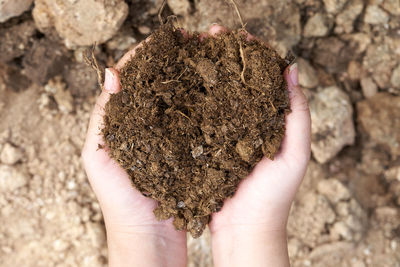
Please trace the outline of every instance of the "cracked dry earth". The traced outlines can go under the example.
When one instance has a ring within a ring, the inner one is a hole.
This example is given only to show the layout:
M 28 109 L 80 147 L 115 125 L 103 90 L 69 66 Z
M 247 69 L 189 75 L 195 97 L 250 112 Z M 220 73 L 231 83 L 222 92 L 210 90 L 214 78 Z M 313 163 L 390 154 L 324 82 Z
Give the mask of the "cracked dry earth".
M 305 178 L 291 211 L 288 226 L 288 243 L 292 266 L 400 266 L 400 115 L 400 2 L 395 0 L 366 1 L 360 0 L 315 0 L 275 1 L 237 0 L 249 32 L 266 40 L 284 57 L 291 50 L 297 57 L 300 70 L 299 81 L 310 102 L 312 121 L 312 158 Z M 96 74 L 83 63 L 83 52 L 94 41 L 101 43 L 94 52 L 102 64 L 111 66 L 128 50 L 140 42 L 158 26 L 157 11 L 162 1 L 123 0 L 102 2 L 81 0 L 65 3 L 46 0 L 30 0 L 16 7 L 6 1 L 8 18 L 5 14 L 5 4 L 0 5 L 0 266 L 107 266 L 107 257 L 104 226 L 100 209 L 87 181 L 80 160 L 80 151 L 83 144 L 90 112 L 98 91 Z M 179 24 L 188 29 L 202 31 L 215 22 L 231 27 L 239 26 L 231 6 L 224 1 L 198 0 L 169 0 L 165 14 L 177 14 Z M 205 232 L 197 241 L 188 236 L 189 266 L 212 266 L 209 231 Z M 81 10 L 94 10 L 96 19 L 83 15 Z M 110 25 L 102 32 L 98 30 L 105 24 Z

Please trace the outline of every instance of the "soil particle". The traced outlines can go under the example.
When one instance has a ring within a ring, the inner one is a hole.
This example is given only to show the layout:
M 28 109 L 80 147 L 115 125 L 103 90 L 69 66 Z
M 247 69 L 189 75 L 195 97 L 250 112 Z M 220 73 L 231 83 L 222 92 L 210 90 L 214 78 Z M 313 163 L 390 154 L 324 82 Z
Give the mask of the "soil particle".
M 290 110 L 286 83 L 282 74 L 287 65 L 283 59 L 273 50 L 257 41 L 247 41 L 242 32 L 236 31 L 222 34 L 215 38 L 206 38 L 200 43 L 196 32 L 193 38 L 187 39 L 169 23 L 153 34 L 151 40 L 143 46 L 121 71 L 122 92 L 112 95 L 105 109 L 103 136 L 112 157 L 128 172 L 136 188 L 150 197 L 158 201 L 159 205 L 154 212 L 157 218 L 161 220 L 174 217 L 174 224 L 177 229 L 190 231 L 193 237 L 199 237 L 210 220 L 210 214 L 221 209 L 224 199 L 233 195 L 239 183 L 263 156 L 273 159 L 280 146 L 285 131 L 285 116 Z

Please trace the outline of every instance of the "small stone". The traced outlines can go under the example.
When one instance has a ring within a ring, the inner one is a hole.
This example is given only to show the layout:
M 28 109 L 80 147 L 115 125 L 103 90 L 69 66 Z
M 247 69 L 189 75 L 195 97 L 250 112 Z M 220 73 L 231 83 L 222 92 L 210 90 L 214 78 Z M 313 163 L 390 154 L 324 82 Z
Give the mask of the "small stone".
M 312 123 L 312 141 L 311 148 L 314 156 L 319 163 L 325 163 L 334 157 L 344 146 L 354 144 L 355 132 L 352 115 L 353 115 L 353 110 L 348 96 L 336 86 L 332 86 L 324 89 L 315 95 L 314 99 L 310 103 L 310 108 Z
M 348 66 L 347 71 L 348 74 L 350 79 L 354 81 L 356 81 L 360 80 L 361 72 L 361 68 L 362 70 L 361 64 L 357 61 L 351 60 L 353 61 L 350 61 Z
M 390 182 L 395 180 L 400 181 L 400 166 L 395 166 L 390 168 L 384 172 L 384 175 L 387 181 Z
M 393 71 L 391 76 L 391 80 L 390 80 L 393 87 L 400 89 L 400 65 L 398 65 Z
M 151 28 L 145 25 L 142 25 L 138 27 L 139 32 L 144 35 L 147 35 L 151 33 Z
M 189 1 L 187 0 L 168 0 L 168 5 L 172 11 L 175 15 L 187 15 L 191 9 L 191 5 Z
M 366 98 L 369 98 L 373 96 L 378 93 L 378 88 L 373 79 L 369 77 L 364 77 L 366 78 L 362 78 L 360 82 L 363 94 Z
M 336 22 L 335 33 L 339 34 L 346 33 L 351 33 L 353 30 L 354 26 L 354 22 L 361 13 L 364 7 L 364 3 L 363 0 L 350 0 L 343 11 L 338 14 L 336 18 Z
M 7 142 L 4 146 L 0 155 L 0 158 L 1 162 L 10 165 L 12 165 L 16 163 L 22 159 L 23 155 L 21 151 L 19 149 L 8 143 Z
M 384 0 L 383 4 L 382 5 L 383 9 L 391 14 L 395 16 L 400 16 L 400 1 L 398 0 Z
M 330 235 L 333 240 L 338 240 L 341 238 L 346 239 L 344 240 L 350 241 L 354 238 L 353 237 L 351 229 L 347 226 L 345 222 L 341 221 L 339 221 L 334 224 L 330 230 Z
M 341 182 L 336 179 L 328 179 L 324 180 L 321 180 L 318 184 L 318 185 L 317 189 L 319 193 L 325 196 L 334 204 L 342 200 L 348 200 L 350 197 L 350 193 L 347 187 L 344 186 Z
M 17 189 L 26 185 L 27 183 L 28 178 L 26 174 L 19 170 L 13 167 L 6 165 L 0 165 L 0 192 L 3 192 L 2 193 L 15 191 Z
M 309 88 L 313 88 L 317 86 L 319 82 L 318 79 L 317 73 L 313 67 L 311 66 L 309 62 L 302 58 L 300 58 L 297 60 L 299 72 L 299 84 L 304 87 Z
M 201 145 L 196 147 L 192 150 L 192 152 L 191 153 L 193 158 L 196 158 L 203 154 L 203 146 Z
M 388 22 L 389 20 L 389 15 L 383 10 L 378 6 L 374 5 L 369 5 L 366 9 L 365 17 L 364 18 L 364 22 L 370 24 L 375 25 L 380 24 L 384 24 Z
M 33 1 L 34 0 L 3 0 L 1 1 L 0 2 L 0 23 L 4 22 L 9 19 L 20 15 L 29 9 Z
M 67 47 L 82 46 L 92 45 L 96 42 L 99 44 L 109 40 L 118 31 L 128 14 L 128 5 L 122 0 L 103 0 L 105 1 L 89 0 L 59 1 L 46 0 L 36 0 L 32 14 L 38 29 L 45 33 L 52 32 L 54 28 L 58 34 L 64 39 Z
M 45 86 L 45 90 L 53 95 L 58 105 L 59 110 L 64 113 L 68 113 L 73 111 L 74 107 L 73 102 L 73 98 L 69 90 L 66 89 L 66 84 L 62 81 L 62 77 L 61 76 L 57 76 L 53 79 L 49 80 L 49 81 Z
M 326 17 L 325 17 L 320 13 L 316 14 L 310 18 L 308 20 L 305 25 L 304 30 L 304 36 L 307 37 L 320 37 L 325 36 L 328 34 L 329 30 L 328 26 L 326 22 Z
M 344 6 L 346 4 L 347 0 L 323 0 L 325 7 L 325 8 L 328 13 L 332 13 L 335 14 L 339 12 Z
M 395 158 L 400 155 L 400 120 L 398 119 L 400 116 L 400 97 L 385 93 L 379 93 L 366 100 L 357 103 L 358 118 L 363 128 L 373 141 L 381 145 Z
M 54 250 L 59 252 L 64 251 L 68 248 L 68 243 L 66 241 L 59 239 L 58 239 L 53 242 L 53 248 Z

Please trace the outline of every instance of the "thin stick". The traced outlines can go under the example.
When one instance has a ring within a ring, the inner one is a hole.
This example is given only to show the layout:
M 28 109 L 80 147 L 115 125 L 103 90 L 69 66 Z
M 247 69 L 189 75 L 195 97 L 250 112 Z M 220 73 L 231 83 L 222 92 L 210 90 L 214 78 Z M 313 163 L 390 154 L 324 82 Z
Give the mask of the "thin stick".
M 99 66 L 98 62 L 94 53 L 95 49 L 97 44 L 95 43 L 90 50 L 86 50 L 86 53 L 84 53 L 83 57 L 86 64 L 91 67 L 95 70 L 97 74 L 97 78 L 99 86 L 103 89 L 103 85 L 104 81 L 103 79 L 104 75 L 104 71 Z
M 244 73 L 245 75 L 246 66 L 246 62 L 243 49 L 242 44 L 240 38 L 240 37 L 238 38 L 240 49 L 240 54 L 243 64 L 243 68 L 240 76 L 242 81 L 246 86 L 247 84 L 245 80 Z
M 245 30 L 245 25 L 242 18 L 241 14 L 237 5 L 235 1 L 236 0 L 230 0 L 230 1 L 233 5 L 238 16 L 243 29 Z
M 158 14 L 158 18 L 161 26 L 162 25 L 164 24 L 162 17 L 162 12 L 163 12 L 167 2 L 167 0 L 164 0 L 160 8 Z

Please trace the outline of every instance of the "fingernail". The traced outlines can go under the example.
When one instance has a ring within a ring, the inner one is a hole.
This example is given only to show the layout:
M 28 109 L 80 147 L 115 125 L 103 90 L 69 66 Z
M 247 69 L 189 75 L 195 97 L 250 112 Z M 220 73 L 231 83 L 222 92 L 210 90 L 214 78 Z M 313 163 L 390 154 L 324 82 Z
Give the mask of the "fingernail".
M 289 69 L 289 76 L 291 81 L 294 86 L 297 86 L 298 84 L 298 65 L 299 64 L 295 63 L 291 65 Z
M 110 91 L 112 91 L 112 89 L 115 79 L 114 73 L 108 68 L 106 68 L 105 71 L 105 75 L 104 86 L 105 90 Z

